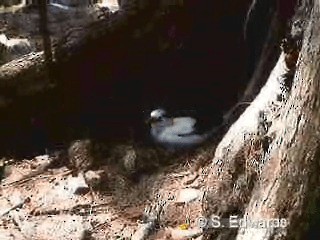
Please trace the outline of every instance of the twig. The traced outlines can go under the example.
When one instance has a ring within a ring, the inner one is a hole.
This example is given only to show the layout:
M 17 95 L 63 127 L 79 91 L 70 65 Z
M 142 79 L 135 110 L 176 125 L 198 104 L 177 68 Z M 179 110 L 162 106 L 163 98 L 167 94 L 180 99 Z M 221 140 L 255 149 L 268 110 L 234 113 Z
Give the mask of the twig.
M 25 203 L 28 203 L 32 200 L 28 197 L 26 198 L 21 202 L 15 205 L 8 210 L 1 214 L 0 217 L 0 218 L 6 215 L 10 212 L 18 208 L 22 208 Z
M 20 179 L 12 182 L 6 183 L 3 184 L 2 187 L 8 187 L 17 186 L 24 183 L 29 181 L 38 175 L 39 175 L 45 172 L 45 171 L 50 167 L 46 165 L 48 164 L 44 164 L 44 165 L 39 168 L 41 169 L 36 170 L 25 176 L 24 176 Z M 71 173 L 72 171 L 73 170 L 68 170 L 60 174 L 63 175 L 67 175 Z M 56 175 L 55 176 L 51 176 L 55 178 L 58 176 Z

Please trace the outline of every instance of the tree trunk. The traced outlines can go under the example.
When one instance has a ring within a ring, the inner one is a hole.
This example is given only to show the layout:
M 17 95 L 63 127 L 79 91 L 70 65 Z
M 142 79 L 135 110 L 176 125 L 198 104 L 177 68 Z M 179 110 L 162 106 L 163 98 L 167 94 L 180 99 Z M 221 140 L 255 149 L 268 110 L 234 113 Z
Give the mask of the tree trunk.
M 270 145 L 268 157 L 264 159 L 266 163 L 262 172 L 260 185 L 254 191 L 246 211 L 249 217 L 253 219 L 260 219 L 283 218 L 287 220 L 289 224 L 285 229 L 274 229 L 270 228 L 257 231 L 252 231 L 245 229 L 243 234 L 239 234 L 238 239 L 280 239 L 280 236 L 286 236 L 286 239 L 305 239 L 304 235 L 307 225 L 305 221 L 309 218 L 313 211 L 315 202 L 319 197 L 317 187 L 319 183 L 319 149 L 320 132 L 319 134 L 320 100 L 319 90 L 320 82 L 320 60 L 318 55 L 320 48 L 319 42 L 320 32 L 320 6 L 318 1 L 314 1 L 310 18 L 305 34 L 291 93 L 288 100 L 279 112 L 280 118 L 273 123 L 276 130 L 276 136 Z
M 320 113 L 320 60 L 318 55 L 320 48 L 319 42 L 320 34 L 320 6 L 318 1 L 314 1 L 309 9 L 307 0 L 304 4 L 305 14 L 302 19 L 307 25 L 300 54 L 291 89 L 290 80 L 295 67 L 291 60 L 296 59 L 297 55 L 293 50 L 289 53 L 282 53 L 266 84 L 255 99 L 234 125 L 230 129 L 218 146 L 211 166 L 203 171 L 203 176 L 206 183 L 205 213 L 208 217 L 219 216 L 223 218 L 228 218 L 232 215 L 244 217 L 261 225 L 249 226 L 243 226 L 238 229 L 233 228 L 221 231 L 214 229 L 209 234 L 220 239 L 259 240 L 276 239 L 306 239 L 306 231 L 310 230 L 307 223 L 311 218 L 315 209 L 315 204 L 319 198 L 319 153 L 320 145 L 319 121 Z M 268 220 L 279 220 L 282 227 L 274 227 L 266 225 Z M 310 19 L 306 17 L 311 8 Z

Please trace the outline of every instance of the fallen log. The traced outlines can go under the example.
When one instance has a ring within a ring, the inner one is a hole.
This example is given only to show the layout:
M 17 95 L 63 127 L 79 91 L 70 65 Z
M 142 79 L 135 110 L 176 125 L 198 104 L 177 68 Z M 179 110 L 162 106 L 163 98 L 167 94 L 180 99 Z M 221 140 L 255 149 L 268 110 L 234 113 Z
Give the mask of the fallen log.
M 46 64 L 45 64 L 43 52 L 39 52 L 37 53 L 31 53 L 1 66 L 0 77 L 0 88 L 5 90 L 15 88 L 15 92 L 19 95 L 32 94 L 45 88 L 45 86 L 49 86 L 45 78 Z
M 133 0 L 122 2 L 120 10 L 106 16 L 108 18 L 100 19 L 85 26 L 71 29 L 53 46 L 53 54 L 52 63 L 46 65 L 43 52 L 38 52 L 29 54 L 0 66 L 0 93 L 3 98 L 12 100 L 17 96 L 21 96 L 30 95 L 50 89 L 57 83 L 63 90 L 66 86 L 70 89 L 76 87 L 80 80 L 76 82 L 71 83 L 69 76 L 73 76 L 72 79 L 79 79 L 83 77 L 83 66 L 87 66 L 88 72 L 93 72 L 98 70 L 90 63 L 99 61 L 103 58 L 105 63 L 111 62 L 112 66 L 119 65 L 118 60 L 130 47 L 127 43 L 138 37 L 143 39 L 143 32 L 149 32 L 156 27 L 155 25 L 164 10 L 174 4 L 180 7 L 183 3 L 179 1 L 174 2 L 158 1 L 150 3 L 146 1 Z M 135 36 L 137 31 L 142 32 L 141 36 Z M 7 106 L 3 100 L 2 107 Z M 108 71 L 112 71 L 110 66 Z

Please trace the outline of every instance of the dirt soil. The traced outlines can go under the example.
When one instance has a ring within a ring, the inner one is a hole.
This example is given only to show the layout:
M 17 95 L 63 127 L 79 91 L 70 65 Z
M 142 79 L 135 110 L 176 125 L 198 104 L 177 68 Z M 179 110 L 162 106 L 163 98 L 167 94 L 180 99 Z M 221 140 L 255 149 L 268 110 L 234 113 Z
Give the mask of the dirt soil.
M 180 156 L 161 155 L 162 161 L 166 158 L 172 163 L 159 167 L 151 173 L 141 173 L 138 178 L 132 178 L 132 172 L 137 170 L 141 165 L 134 170 L 127 171 L 120 167 L 119 161 L 124 163 L 126 154 L 122 156 L 116 155 L 100 159 L 98 165 L 92 170 L 88 170 L 83 174 L 73 174 L 72 169 L 63 164 L 59 167 L 52 166 L 46 169 L 40 168 L 51 161 L 66 163 L 62 156 L 54 156 L 44 155 L 18 162 L 3 159 L 7 164 L 0 189 L 0 239 L 139 239 L 143 239 L 143 235 L 150 236 L 146 239 L 186 239 L 183 234 L 198 231 L 195 236 L 201 235 L 196 220 L 201 214 L 201 196 L 199 195 L 202 191 L 201 177 L 202 169 L 199 164 L 209 160 L 210 151 L 201 150 L 197 153 Z M 163 207 L 163 211 L 154 213 L 159 215 L 159 220 L 155 229 L 151 229 L 150 235 L 143 233 L 141 238 L 132 237 L 148 219 L 151 213 L 160 203 Z M 118 165 L 112 164 L 114 160 L 118 161 Z M 139 149 L 135 151 L 139 158 Z M 207 151 L 207 160 L 205 155 L 203 151 Z M 132 147 L 127 144 L 126 149 Z M 115 155 L 115 150 L 110 152 Z M 149 161 L 153 161 L 152 157 Z

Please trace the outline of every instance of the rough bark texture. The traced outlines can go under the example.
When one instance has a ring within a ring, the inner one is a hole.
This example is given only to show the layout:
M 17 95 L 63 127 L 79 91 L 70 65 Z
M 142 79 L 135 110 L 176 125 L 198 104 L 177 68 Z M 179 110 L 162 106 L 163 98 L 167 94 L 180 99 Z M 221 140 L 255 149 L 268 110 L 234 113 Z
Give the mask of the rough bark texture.
M 320 79 L 319 70 L 319 29 L 319 1 L 314 1 L 310 19 L 304 39 L 296 73 L 293 84 L 292 91 L 288 100 L 280 112 L 280 119 L 274 123 L 277 129 L 275 138 L 269 148 L 270 153 L 267 159 L 265 159 L 266 163 L 262 176 L 261 186 L 255 190 L 246 212 L 254 219 L 263 218 L 286 218 L 290 223 L 286 229 L 262 229 L 258 232 L 246 230 L 242 236 L 237 239 L 283 239 L 279 236 L 285 236 L 285 239 L 304 239 L 303 235 L 307 225 L 304 221 L 311 213 L 310 209 L 313 207 L 315 199 L 318 198 L 318 191 L 316 187 L 319 183 L 319 131 L 319 83 Z
M 234 125 L 230 129 L 217 148 L 212 165 L 207 171 L 208 176 L 206 186 L 207 186 L 206 209 L 205 213 L 209 216 L 216 215 L 227 218 L 231 215 L 243 215 L 254 221 L 266 221 L 272 219 L 285 219 L 287 224 L 285 228 L 241 227 L 238 232 L 234 229 L 220 232 L 221 239 L 228 239 L 232 236 L 237 239 L 304 239 L 308 227 L 306 223 L 315 207 L 315 201 L 320 197 L 316 186 L 319 184 L 319 117 L 319 41 L 319 1 L 314 1 L 310 18 L 303 18 L 308 23 L 291 91 L 287 99 L 286 87 L 290 86 L 287 67 L 293 66 L 288 59 L 295 58 L 296 53 L 281 55 L 266 84 L 257 97 Z M 211 236 L 217 236 L 218 229 Z M 278 82 L 279 86 L 271 82 Z

